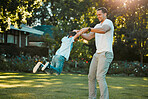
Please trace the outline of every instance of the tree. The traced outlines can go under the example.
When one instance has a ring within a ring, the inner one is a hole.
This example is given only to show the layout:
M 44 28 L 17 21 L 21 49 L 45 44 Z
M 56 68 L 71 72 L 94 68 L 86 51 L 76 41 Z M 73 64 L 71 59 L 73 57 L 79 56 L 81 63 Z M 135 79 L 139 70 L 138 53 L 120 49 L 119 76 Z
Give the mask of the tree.
M 125 2 L 123 2 L 123 6 L 117 8 L 120 9 L 118 16 L 116 17 L 115 24 L 115 43 L 118 44 L 118 47 L 122 45 L 122 44 L 129 49 L 125 49 L 129 51 L 131 49 L 133 50 L 137 56 L 140 55 L 140 60 L 142 65 L 143 63 L 143 57 L 146 56 L 148 48 L 147 45 L 148 39 L 147 31 L 148 33 L 148 27 L 146 13 L 148 13 L 148 11 L 147 7 L 148 1 L 144 0 L 129 0 Z M 122 49 L 123 51 L 123 46 Z M 133 49 L 134 47 L 134 50 Z
M 62 29 L 63 31 L 68 32 L 74 29 L 80 29 L 83 25 L 81 24 L 85 24 L 84 16 L 88 11 L 88 10 L 91 6 L 91 1 L 89 0 L 58 0 L 46 0 L 41 7 L 33 12 L 33 17 L 27 20 L 30 20 L 27 22 L 35 22 L 35 20 L 40 20 L 41 25 L 51 25 L 56 26 Z M 31 24 L 29 23 L 29 25 L 33 25 Z M 86 7 L 81 7 L 84 6 Z
M 131 47 L 133 47 L 137 49 L 137 52 L 140 56 L 140 61 L 142 66 L 143 64 L 144 55 L 145 57 L 148 52 L 148 30 L 144 29 L 146 30 L 142 29 L 144 30 L 134 30 L 130 35 L 129 33 L 129 38 L 126 39 L 130 39 L 128 40 L 132 43 L 130 43 Z
M 0 0 L 0 32 L 3 32 L 11 28 L 10 27 L 11 24 L 18 28 L 22 28 L 20 26 L 21 23 L 25 23 L 27 22 L 26 19 L 32 16 L 32 13 L 35 8 L 37 8 L 42 5 L 42 0 Z
M 148 6 L 148 1 L 146 0 L 133 0 L 135 1 L 127 2 L 127 7 L 128 11 L 124 15 L 126 19 L 126 26 L 127 32 L 126 30 L 127 36 L 125 36 L 125 39 L 128 44 L 132 47 L 133 47 L 137 48 L 138 55 L 140 55 L 140 59 L 142 66 L 143 64 L 143 58 L 148 52 L 148 33 L 147 35 L 148 31 L 148 25 L 147 21 L 148 21 L 146 16 L 148 15 L 146 15 L 148 12 L 148 8 L 147 10 Z
M 45 21 L 47 21 L 50 14 L 49 3 L 50 3 L 49 0 L 46 0 L 46 2 L 42 2 L 42 6 L 38 7 L 40 8 L 35 8 L 32 14 L 32 17 L 28 18 L 27 19 L 27 24 L 31 26 L 38 25 L 36 24 L 46 25 L 47 22 Z

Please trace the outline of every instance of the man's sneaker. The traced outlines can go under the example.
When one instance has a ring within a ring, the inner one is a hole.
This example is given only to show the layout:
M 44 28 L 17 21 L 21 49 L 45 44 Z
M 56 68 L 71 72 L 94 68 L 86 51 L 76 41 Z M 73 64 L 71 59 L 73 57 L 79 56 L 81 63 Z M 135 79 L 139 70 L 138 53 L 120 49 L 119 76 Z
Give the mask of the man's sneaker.
M 49 62 L 46 62 L 46 63 L 42 68 L 41 70 L 44 71 L 45 69 L 49 64 Z
M 40 66 L 40 65 L 44 65 L 40 62 L 38 62 L 33 69 L 33 73 L 36 73 L 38 69 Z

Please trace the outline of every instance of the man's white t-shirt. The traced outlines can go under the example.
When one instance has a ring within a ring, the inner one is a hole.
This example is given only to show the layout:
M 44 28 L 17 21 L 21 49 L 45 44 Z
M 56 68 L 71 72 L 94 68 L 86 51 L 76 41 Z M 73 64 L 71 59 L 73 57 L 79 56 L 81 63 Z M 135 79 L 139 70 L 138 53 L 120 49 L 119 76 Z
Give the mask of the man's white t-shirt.
M 72 47 L 73 47 L 74 37 L 67 38 L 69 37 L 67 36 L 68 37 L 63 37 L 61 41 L 62 41 L 61 47 L 57 50 L 55 55 L 61 55 L 65 57 L 66 59 L 66 61 L 68 61 Z
M 113 41 L 113 37 L 114 27 L 112 21 L 108 19 L 105 19 L 103 23 L 101 25 L 101 23 L 96 25 L 94 28 L 99 28 L 103 26 L 103 25 L 107 25 L 110 26 L 111 29 L 104 34 L 95 33 L 95 39 L 96 49 L 96 53 L 100 53 L 105 51 L 112 52 L 113 52 L 112 45 Z

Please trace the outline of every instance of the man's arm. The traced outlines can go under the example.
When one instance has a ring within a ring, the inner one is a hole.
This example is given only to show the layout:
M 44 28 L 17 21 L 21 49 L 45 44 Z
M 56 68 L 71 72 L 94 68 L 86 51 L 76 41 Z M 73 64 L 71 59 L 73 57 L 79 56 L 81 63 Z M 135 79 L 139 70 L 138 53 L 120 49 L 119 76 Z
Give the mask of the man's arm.
M 106 24 L 101 27 L 97 28 L 90 28 L 91 31 L 89 32 L 96 32 L 94 33 L 104 34 L 112 28 L 108 25 Z M 82 30 L 85 32 L 86 32 L 90 29 L 88 28 L 83 28 Z
M 86 33 L 82 34 L 81 37 L 87 40 L 90 40 L 95 37 L 95 33 L 93 32 L 91 32 L 87 34 Z
M 101 27 L 99 28 L 91 28 L 91 32 L 100 33 L 100 34 L 104 34 L 110 30 L 112 28 L 108 25 L 106 24 Z
M 100 28 L 91 28 L 91 31 L 89 32 L 93 32 L 101 34 L 105 34 L 106 32 L 105 33 L 104 29 Z

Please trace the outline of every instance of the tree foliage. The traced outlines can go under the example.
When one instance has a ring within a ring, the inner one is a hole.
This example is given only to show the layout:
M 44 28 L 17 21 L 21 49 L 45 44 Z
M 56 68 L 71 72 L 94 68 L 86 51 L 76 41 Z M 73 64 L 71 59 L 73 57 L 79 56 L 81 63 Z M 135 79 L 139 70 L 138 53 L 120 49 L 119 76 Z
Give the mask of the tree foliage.
M 6 31 L 6 30 L 10 29 L 10 26 L 11 24 L 18 28 L 20 28 L 20 24 L 22 23 L 26 23 L 27 22 L 26 19 L 32 16 L 32 13 L 35 8 L 37 8 L 42 5 L 42 0 L 0 0 L 0 32 Z
M 32 21 L 33 19 L 33 21 L 40 20 L 41 25 L 43 25 L 43 24 L 56 26 L 67 32 L 77 28 L 78 30 L 84 23 L 84 18 L 83 18 L 86 13 L 92 5 L 90 1 L 91 0 L 59 0 L 61 1 L 57 0 L 45 0 L 47 1 L 43 3 L 43 6 L 42 6 L 33 13 Z M 44 21 L 41 20 L 44 19 Z
M 116 39 L 119 46 L 120 41 L 126 47 L 128 47 L 129 48 L 125 50 L 135 49 L 134 54 L 139 55 L 140 57 L 141 64 L 143 64 L 143 58 L 148 52 L 148 33 L 148 23 L 147 17 L 148 9 L 148 1 L 144 0 L 137 0 L 131 1 L 133 0 L 129 0 L 126 2 L 124 2 L 124 6 L 120 12 L 121 12 L 120 16 L 117 17 L 115 21 L 116 31 Z

